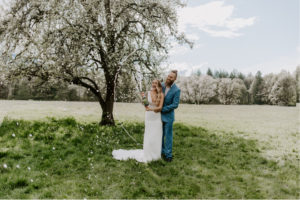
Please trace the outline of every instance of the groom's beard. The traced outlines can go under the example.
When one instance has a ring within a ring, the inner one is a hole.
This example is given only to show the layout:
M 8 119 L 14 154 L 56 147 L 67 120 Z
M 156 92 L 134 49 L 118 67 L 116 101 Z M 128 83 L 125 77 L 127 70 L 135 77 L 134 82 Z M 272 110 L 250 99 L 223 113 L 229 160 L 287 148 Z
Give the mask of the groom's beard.
M 166 80 L 166 86 L 171 86 L 174 82 L 175 81 L 170 81 Z

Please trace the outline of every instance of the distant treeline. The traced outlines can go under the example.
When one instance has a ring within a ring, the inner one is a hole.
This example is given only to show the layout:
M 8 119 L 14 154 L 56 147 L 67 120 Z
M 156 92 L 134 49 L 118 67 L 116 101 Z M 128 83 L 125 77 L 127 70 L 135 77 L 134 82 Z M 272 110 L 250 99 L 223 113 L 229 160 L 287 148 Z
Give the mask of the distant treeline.
M 293 74 L 283 70 L 280 74 L 273 74 L 273 73 L 262 76 L 262 72 L 258 71 L 255 76 L 251 74 L 245 75 L 235 70 L 230 73 L 223 71 L 217 71 L 213 72 L 210 68 L 204 75 L 199 71 L 189 77 L 183 77 L 179 78 L 178 84 L 181 89 L 181 101 L 186 103 L 201 104 L 267 104 L 274 105 L 295 106 L 297 101 L 299 103 L 300 89 L 300 66 L 298 66 Z
M 17 79 L 13 81 L 2 80 L 0 75 L 0 99 L 13 100 L 47 100 L 80 101 L 98 101 L 94 94 L 85 88 L 75 85 L 71 85 L 64 82 L 54 82 L 56 83 L 41 82 L 41 80 L 32 78 L 29 81 L 28 78 L 23 78 Z M 124 74 L 120 77 L 116 91 L 116 102 L 138 102 L 137 93 L 136 86 L 133 79 Z M 101 93 L 105 95 L 105 88 L 101 88 Z M 100 79 L 104 79 L 102 76 Z
M 179 76 L 176 83 L 181 89 L 181 102 L 193 104 L 265 104 L 274 105 L 295 106 L 300 99 L 300 65 L 292 74 L 283 70 L 280 74 L 268 74 L 263 76 L 259 70 L 255 75 L 250 74 L 246 75 L 235 70 L 230 73 L 221 70 L 213 71 L 209 68 L 204 75 L 199 71 L 188 77 L 183 76 Z M 31 100 L 55 100 L 78 101 L 97 101 L 94 95 L 86 89 L 81 87 L 64 83 L 42 83 L 35 79 L 30 80 L 23 78 L 9 82 L 0 80 L 0 99 Z M 126 74 L 122 74 L 117 84 L 116 97 L 116 102 L 138 102 L 138 97 L 139 91 L 136 83 L 133 78 Z M 105 94 L 105 88 L 101 88 L 102 94 Z M 148 87 L 144 85 L 143 88 Z

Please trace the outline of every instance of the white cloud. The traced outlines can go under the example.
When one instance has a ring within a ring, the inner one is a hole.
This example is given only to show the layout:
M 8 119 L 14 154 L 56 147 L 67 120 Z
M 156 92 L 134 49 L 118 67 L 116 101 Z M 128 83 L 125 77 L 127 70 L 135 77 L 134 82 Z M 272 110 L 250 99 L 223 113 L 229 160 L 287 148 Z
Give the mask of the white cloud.
M 233 5 L 225 5 L 224 1 L 214 1 L 209 3 L 208 3 L 195 7 L 186 7 L 178 11 L 179 15 L 179 30 L 183 32 L 187 32 L 188 28 L 191 27 L 205 32 L 214 37 L 221 37 L 232 38 L 240 36 L 242 34 L 238 31 L 245 27 L 253 25 L 257 17 L 241 18 L 237 18 L 233 17 L 233 13 L 235 8 Z
M 272 60 L 256 64 L 247 68 L 244 68 L 240 71 L 247 73 L 252 72 L 256 73 L 259 69 L 263 74 L 274 73 L 280 73 L 283 69 L 292 73 L 294 72 L 296 68 L 300 63 L 299 56 L 298 58 L 294 56 L 282 56 Z
M 192 50 L 188 47 L 184 46 L 176 45 L 176 46 L 170 49 L 169 54 L 171 56 L 183 55 L 189 52 L 190 51 Z
M 196 41 L 200 39 L 200 37 L 196 34 L 186 34 L 186 36 L 189 40 Z
M 204 62 L 197 65 L 192 65 L 186 62 L 173 62 L 175 63 L 171 63 L 169 67 L 169 71 L 171 69 L 176 69 L 180 75 L 187 76 L 191 75 L 193 73 L 199 71 L 197 70 L 201 70 L 202 73 L 206 73 L 207 67 L 208 66 L 208 62 Z
M 197 43 L 195 45 L 194 43 L 192 50 L 189 46 L 185 46 L 178 44 L 173 44 L 172 48 L 170 50 L 169 55 L 172 56 L 184 55 L 190 53 L 194 50 L 199 48 L 203 46 L 202 45 Z

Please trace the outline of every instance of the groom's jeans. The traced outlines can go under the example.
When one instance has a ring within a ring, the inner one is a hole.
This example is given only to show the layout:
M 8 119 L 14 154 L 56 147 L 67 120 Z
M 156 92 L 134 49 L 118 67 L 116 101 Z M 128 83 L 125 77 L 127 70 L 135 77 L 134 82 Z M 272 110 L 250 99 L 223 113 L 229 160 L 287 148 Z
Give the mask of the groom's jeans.
M 163 154 L 168 158 L 172 158 L 172 152 L 173 134 L 173 121 L 169 122 L 163 122 L 163 129 L 162 146 L 162 154 Z

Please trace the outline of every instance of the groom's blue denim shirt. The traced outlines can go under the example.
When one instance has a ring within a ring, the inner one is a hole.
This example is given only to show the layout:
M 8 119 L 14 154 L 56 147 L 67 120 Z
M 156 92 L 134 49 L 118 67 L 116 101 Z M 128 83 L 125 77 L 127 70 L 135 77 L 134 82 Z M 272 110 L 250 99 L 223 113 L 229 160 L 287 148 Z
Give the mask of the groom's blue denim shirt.
M 164 102 L 163 107 L 161 113 L 163 123 L 164 122 L 173 122 L 175 119 L 174 108 L 175 110 L 178 106 L 180 101 L 180 95 L 181 91 L 177 86 L 176 84 L 173 84 L 164 99 Z M 166 87 L 164 83 L 162 83 L 163 91 L 164 95 Z

